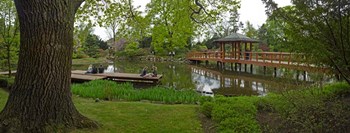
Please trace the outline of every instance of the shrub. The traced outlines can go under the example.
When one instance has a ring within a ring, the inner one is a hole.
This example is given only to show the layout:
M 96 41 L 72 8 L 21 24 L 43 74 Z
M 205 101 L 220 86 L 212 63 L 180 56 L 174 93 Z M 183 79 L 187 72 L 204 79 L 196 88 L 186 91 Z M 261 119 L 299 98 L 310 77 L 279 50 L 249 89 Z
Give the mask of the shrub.
M 262 99 L 259 103 L 259 109 L 266 111 L 272 111 L 277 112 L 281 116 L 283 124 L 281 124 L 282 128 L 289 128 L 290 131 L 295 132 L 295 131 L 302 132 L 338 132 L 343 130 L 347 128 L 348 120 L 350 116 L 348 112 L 350 110 L 340 103 L 339 98 L 345 94 L 349 94 L 349 86 L 344 83 L 336 83 L 338 84 L 329 85 L 323 88 L 312 88 L 305 90 L 301 90 L 291 91 L 280 94 L 270 94 Z
M 218 128 L 220 132 L 260 132 L 260 128 L 255 118 L 257 111 L 257 110 L 254 103 L 258 100 L 258 97 L 230 97 L 216 96 L 215 98 L 211 99 L 205 99 L 200 101 L 205 101 L 201 106 L 201 112 L 206 116 L 210 118 L 219 124 Z

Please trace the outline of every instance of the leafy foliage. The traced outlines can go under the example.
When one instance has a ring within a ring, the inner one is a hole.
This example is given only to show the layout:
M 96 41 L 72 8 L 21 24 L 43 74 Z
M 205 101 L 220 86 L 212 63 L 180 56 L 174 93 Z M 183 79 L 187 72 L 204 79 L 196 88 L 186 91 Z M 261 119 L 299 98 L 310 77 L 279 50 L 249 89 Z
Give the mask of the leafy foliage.
M 152 0 L 147 6 L 147 11 L 144 16 L 138 9 L 140 8 L 132 6 L 133 0 L 106 0 L 102 1 L 86 0 L 82 8 L 79 9 L 77 16 L 81 22 L 94 22 L 90 19 L 92 15 L 99 20 L 95 22 L 100 25 L 100 26 L 109 27 L 114 43 L 120 39 L 127 39 L 128 42 L 140 42 L 144 48 L 144 38 L 152 37 L 152 48 L 157 53 L 165 53 L 171 51 L 175 51 L 177 52 L 187 46 L 191 45 L 191 41 L 193 41 L 194 36 L 203 36 L 203 34 L 212 34 L 212 30 L 218 31 L 222 31 L 223 27 L 231 30 L 224 33 L 233 32 L 236 27 L 238 16 L 239 1 L 235 0 L 221 0 L 217 1 L 195 0 L 181 0 L 177 1 L 165 0 Z M 225 22 L 225 27 L 221 24 Z M 229 17 L 229 20 L 223 19 Z
M 103 41 L 97 36 L 93 34 L 89 34 L 86 39 L 86 40 L 83 44 L 83 51 L 89 56 L 94 58 L 101 57 L 102 57 L 101 53 L 105 52 L 102 50 L 106 50 L 108 47 L 107 43 Z
M 4 1 L 0 3 L 0 70 L 5 69 L 9 71 L 12 69 L 15 69 L 16 63 L 17 65 L 19 46 L 19 27 L 16 9 L 15 8 L 14 2 L 10 0 L 4 0 Z
M 339 84 L 329 85 L 323 88 L 313 88 L 306 90 L 290 91 L 282 94 L 270 94 L 258 102 L 258 107 L 262 110 L 270 112 L 275 112 L 280 114 L 282 122 L 278 130 L 287 130 L 290 132 L 332 132 L 337 132 L 342 131 L 347 128 L 348 122 L 347 122 L 350 117 L 348 113 L 349 109 L 343 104 L 340 103 L 339 99 L 350 94 L 349 85 L 342 83 L 337 83 Z
M 130 83 L 122 84 L 118 84 L 112 81 L 97 80 L 86 83 L 82 84 L 76 84 L 72 86 L 72 91 L 73 93 L 82 97 L 98 98 L 102 99 L 115 100 L 137 101 L 146 100 L 167 103 L 177 103 L 196 104 L 199 99 L 200 95 L 196 92 L 192 90 L 182 90 L 168 89 L 159 87 L 155 87 L 148 89 L 137 90 L 133 88 L 133 87 Z
M 220 132 L 227 132 L 231 131 L 236 132 L 260 132 L 260 128 L 255 118 L 257 111 L 257 107 L 256 109 L 255 103 L 258 99 L 258 97 L 233 97 L 229 98 L 227 97 L 217 96 L 214 99 L 210 99 L 202 100 L 201 105 L 201 109 L 203 113 L 204 114 L 208 117 L 213 119 L 217 124 L 218 122 L 218 128 Z
M 270 19 L 274 19 L 283 24 L 279 28 L 283 29 L 283 40 L 288 47 L 288 49 L 294 52 L 303 53 L 307 54 L 311 63 L 319 65 L 326 65 L 331 67 L 336 71 L 350 84 L 350 64 L 349 60 L 350 54 L 350 8 L 348 0 L 340 0 L 336 1 L 330 0 L 320 0 L 316 1 L 308 0 L 292 0 L 293 6 L 278 8 L 274 2 L 270 0 L 262 0 L 268 6 L 268 14 L 271 14 Z

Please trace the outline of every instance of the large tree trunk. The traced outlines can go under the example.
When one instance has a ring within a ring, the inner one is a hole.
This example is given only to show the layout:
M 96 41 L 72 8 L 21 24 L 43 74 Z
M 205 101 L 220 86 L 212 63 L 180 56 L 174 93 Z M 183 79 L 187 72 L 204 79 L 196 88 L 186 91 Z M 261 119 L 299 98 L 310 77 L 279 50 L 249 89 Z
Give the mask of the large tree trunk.
M 73 47 L 73 37 L 74 15 L 77 8 L 82 3 L 72 0 L 15 0 L 17 11 L 19 16 L 20 26 L 20 50 L 18 67 L 14 85 L 11 89 L 7 103 L 5 107 L 0 114 L 0 132 L 48 132 L 64 130 L 70 128 L 97 127 L 97 124 L 83 116 L 77 111 L 72 101 L 70 87 L 71 64 Z

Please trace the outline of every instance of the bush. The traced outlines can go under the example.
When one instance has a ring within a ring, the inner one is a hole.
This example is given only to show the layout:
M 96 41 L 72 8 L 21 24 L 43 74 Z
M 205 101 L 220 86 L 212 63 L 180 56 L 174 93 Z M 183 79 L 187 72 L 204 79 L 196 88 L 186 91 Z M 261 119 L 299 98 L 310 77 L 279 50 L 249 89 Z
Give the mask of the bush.
M 279 117 L 277 118 L 269 118 L 272 120 L 280 120 L 276 127 L 275 125 L 262 125 L 265 132 L 275 131 L 279 132 L 341 132 L 349 130 L 348 125 L 349 125 L 350 113 L 349 105 L 345 105 L 340 100 L 345 97 L 349 98 L 350 94 L 350 86 L 345 83 L 337 83 L 335 84 L 326 86 L 323 88 L 312 88 L 300 90 L 296 90 L 285 92 L 281 94 L 277 94 L 271 93 L 264 97 L 251 96 L 237 97 L 227 97 L 217 96 L 213 98 L 201 98 L 200 102 L 201 104 L 201 113 L 215 121 L 218 125 L 218 130 L 221 132 L 261 132 L 261 129 L 256 119 L 257 113 L 266 112 L 276 114 L 269 117 Z
M 340 101 L 340 98 L 348 94 L 350 89 L 349 85 L 342 83 L 338 83 L 336 84 L 330 85 L 323 88 L 312 88 L 305 90 L 290 91 L 280 94 L 270 94 L 262 99 L 258 104 L 259 108 L 264 111 L 276 112 L 280 115 L 282 120 L 283 120 L 280 128 L 288 130 L 292 132 L 339 132 L 344 131 L 349 123 L 347 119 L 350 119 L 349 108 L 345 107 Z
M 200 101 L 204 101 L 201 105 L 201 112 L 206 116 L 210 118 L 219 124 L 218 128 L 220 132 L 260 132 L 260 128 L 255 118 L 257 111 L 257 110 L 254 103 L 258 100 L 258 97 L 228 97 L 218 96 L 213 99 L 203 99 Z

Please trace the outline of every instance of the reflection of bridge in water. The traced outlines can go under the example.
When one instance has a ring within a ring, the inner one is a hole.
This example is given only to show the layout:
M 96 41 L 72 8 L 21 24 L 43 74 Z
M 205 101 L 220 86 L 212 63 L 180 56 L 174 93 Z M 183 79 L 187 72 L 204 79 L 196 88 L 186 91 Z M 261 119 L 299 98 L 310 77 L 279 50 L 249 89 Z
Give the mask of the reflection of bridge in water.
M 270 89 L 284 88 L 294 86 L 290 84 L 282 84 L 272 80 L 264 76 L 251 75 L 243 74 L 232 74 L 228 75 L 217 71 L 205 68 L 195 66 L 191 66 L 191 70 L 193 79 L 197 85 L 197 91 L 202 92 L 203 95 L 211 95 L 218 94 L 228 96 L 252 95 L 265 95 L 268 91 Z

